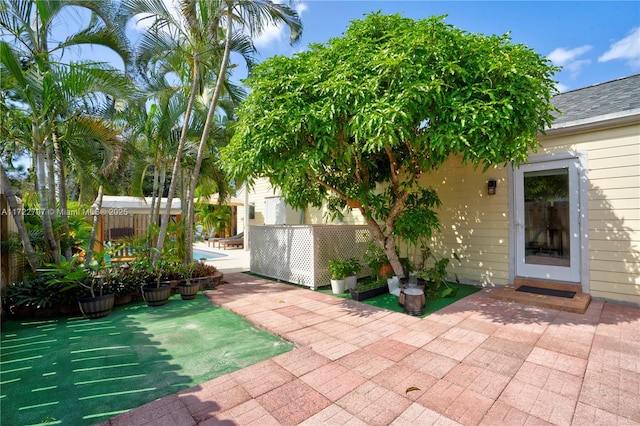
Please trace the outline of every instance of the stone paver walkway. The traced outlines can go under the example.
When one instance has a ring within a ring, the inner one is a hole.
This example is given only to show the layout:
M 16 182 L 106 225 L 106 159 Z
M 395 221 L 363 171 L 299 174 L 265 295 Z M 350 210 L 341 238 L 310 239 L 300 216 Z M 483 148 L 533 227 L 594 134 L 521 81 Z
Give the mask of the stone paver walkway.
M 494 300 L 489 297 L 491 290 L 483 290 L 422 319 L 387 311 L 359 303 L 242 274 L 229 274 L 224 277 L 230 282 L 206 293 L 214 303 L 241 315 L 256 325 L 295 343 L 298 347 L 290 352 L 155 401 L 109 420 L 105 425 L 375 425 L 640 425 L 640 308 L 596 301 L 582 315 Z

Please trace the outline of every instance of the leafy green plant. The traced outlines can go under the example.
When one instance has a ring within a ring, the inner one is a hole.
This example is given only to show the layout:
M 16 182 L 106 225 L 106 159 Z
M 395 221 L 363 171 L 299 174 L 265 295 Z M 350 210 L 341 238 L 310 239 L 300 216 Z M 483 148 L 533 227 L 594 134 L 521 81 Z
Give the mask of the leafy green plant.
M 364 261 L 365 261 L 371 270 L 372 275 L 375 275 L 378 270 L 384 265 L 390 263 L 383 249 L 377 241 L 373 239 L 368 242 L 367 248 L 363 256 Z
M 450 285 L 447 281 L 447 268 L 450 262 L 450 258 L 445 258 L 437 259 L 429 247 L 422 247 L 421 252 L 422 256 L 420 265 L 416 276 L 425 280 L 425 296 L 429 299 L 436 299 L 444 297 L 455 297 L 459 288 Z M 433 266 L 426 268 L 426 262 L 433 259 Z M 453 253 L 454 258 L 460 262 L 460 259 L 457 253 Z M 457 275 L 455 280 L 458 282 Z
M 388 285 L 386 279 L 378 279 L 371 278 L 367 279 L 358 281 L 354 290 L 360 292 L 370 290 Z
M 356 257 L 352 257 L 346 260 L 347 277 L 348 276 L 352 276 L 357 275 L 360 271 L 362 267 L 359 261 Z
M 90 263 L 89 268 L 85 268 L 77 253 L 69 261 L 61 256 L 59 264 L 47 264 L 39 270 L 44 277 L 50 277 L 47 284 L 64 284 L 62 291 L 64 291 L 80 287 L 88 289 L 92 297 L 96 297 L 96 289 L 102 296 L 104 280 L 104 275 L 99 275 L 100 265 L 95 259 Z
M 349 266 L 348 261 L 337 259 L 333 259 L 329 261 L 329 269 L 331 276 L 331 280 L 342 280 L 348 276 L 349 270 Z

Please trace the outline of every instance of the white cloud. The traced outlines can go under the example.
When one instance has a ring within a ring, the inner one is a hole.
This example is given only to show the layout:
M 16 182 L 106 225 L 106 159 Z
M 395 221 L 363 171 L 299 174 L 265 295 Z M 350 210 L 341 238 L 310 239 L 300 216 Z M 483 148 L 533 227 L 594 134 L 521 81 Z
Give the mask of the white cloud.
M 288 31 L 284 25 L 277 26 L 273 25 L 268 25 L 258 37 L 254 38 L 254 45 L 258 49 L 271 46 L 274 43 L 281 44 L 288 43 L 288 39 L 289 35 Z M 294 8 L 300 17 L 308 8 L 307 4 L 303 2 L 297 2 Z
M 592 46 L 588 45 L 581 46 L 571 49 L 562 48 L 562 47 L 554 49 L 547 57 L 554 65 L 562 67 L 570 72 L 574 78 L 580 72 L 581 68 L 591 63 L 591 60 L 587 59 L 577 59 L 592 49 Z
M 628 65 L 634 68 L 640 68 L 640 26 L 632 29 L 628 35 L 622 39 L 614 42 L 606 52 L 598 58 L 598 62 L 606 62 L 619 59 L 626 60 Z
M 564 84 L 558 82 L 555 87 L 558 92 L 562 93 L 567 91 L 570 90 L 570 87 Z

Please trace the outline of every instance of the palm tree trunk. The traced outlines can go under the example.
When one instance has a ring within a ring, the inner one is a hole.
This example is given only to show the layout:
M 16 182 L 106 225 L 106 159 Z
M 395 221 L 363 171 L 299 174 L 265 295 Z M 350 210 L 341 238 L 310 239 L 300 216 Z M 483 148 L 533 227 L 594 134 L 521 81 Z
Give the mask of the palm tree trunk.
M 197 52 L 194 56 L 194 72 L 190 95 L 183 119 L 183 126 L 173 167 L 171 180 L 169 188 L 165 210 L 162 217 L 160 229 L 156 246 L 157 250 L 154 254 L 153 259 L 154 266 L 162 252 L 169 222 L 173 196 L 174 195 L 178 179 L 178 174 L 180 167 L 180 162 L 186 141 L 190 123 L 191 112 L 195 101 L 200 75 L 200 66 Z
M 16 214 L 20 211 L 15 190 L 14 190 L 3 166 L 0 161 L 0 182 L 15 221 L 25 254 L 32 271 L 36 271 L 39 267 L 40 263 L 31 243 L 27 229 L 24 220 L 24 216 L 21 214 Z
M 93 253 L 93 249 L 95 242 L 97 227 L 99 222 L 100 212 L 102 206 L 103 194 L 103 186 L 99 185 L 98 194 L 94 205 L 96 205 L 96 209 L 94 213 L 92 229 L 88 243 L 88 245 L 85 257 L 85 268 L 89 268 L 89 265 L 92 259 Z
M 56 186 L 55 181 L 56 174 L 55 167 L 55 161 L 52 144 L 47 143 L 45 147 L 46 174 L 48 193 L 47 191 L 48 199 L 48 203 L 51 217 L 52 221 L 55 221 L 57 214 L 56 210 L 57 204 L 56 196 L 55 191 Z
M 68 219 L 67 204 L 66 183 L 65 170 L 62 155 L 62 150 L 58 138 L 57 133 L 54 132 L 53 137 L 53 146 L 55 157 L 56 167 L 58 176 L 57 180 L 58 186 L 58 192 L 60 207 L 60 217 L 62 224 L 62 231 L 65 236 L 69 232 Z M 65 252 L 64 255 L 67 260 L 71 260 L 72 254 L 72 248 L 70 246 L 65 248 Z
M 40 199 L 41 218 L 42 222 L 44 238 L 45 239 L 47 252 L 51 255 L 53 263 L 59 263 L 59 258 L 57 255 L 58 249 L 53 230 L 48 202 L 45 167 L 45 160 L 43 150 L 44 148 L 42 142 L 35 141 L 36 172 L 38 183 L 38 192 Z M 35 122 L 33 126 L 37 126 Z
M 187 246 L 187 262 L 193 261 L 193 231 L 192 233 L 195 208 L 195 192 L 204 153 L 214 119 L 218 100 L 220 96 L 227 69 L 231 46 L 232 24 L 232 5 L 229 1 L 227 5 L 227 25 L 225 37 L 225 48 L 214 92 L 210 103 L 197 154 L 196 161 L 190 186 L 187 192 L 187 224 L 186 228 L 187 232 L 186 238 Z

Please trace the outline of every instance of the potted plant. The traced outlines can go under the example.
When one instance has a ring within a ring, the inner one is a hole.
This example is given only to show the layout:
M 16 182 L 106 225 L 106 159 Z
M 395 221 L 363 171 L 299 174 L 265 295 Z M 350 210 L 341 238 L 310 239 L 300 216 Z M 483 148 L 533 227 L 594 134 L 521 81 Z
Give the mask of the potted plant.
M 356 257 L 351 257 L 346 261 L 347 275 L 345 279 L 345 284 L 346 288 L 350 290 L 355 288 L 357 281 L 357 275 L 361 269 L 361 265 L 359 261 Z
M 455 297 L 457 293 L 458 289 L 452 286 L 446 281 L 447 275 L 446 269 L 450 262 L 449 258 L 437 259 L 429 247 L 423 246 L 421 249 L 421 262 L 417 274 L 418 279 L 423 279 L 425 283 L 424 291 L 426 299 L 438 299 L 444 297 Z M 433 266 L 428 269 L 425 265 L 429 259 L 433 260 Z M 457 253 L 453 253 L 454 258 L 460 262 L 460 258 Z M 456 275 L 456 282 L 458 280 Z
M 371 275 L 375 274 L 376 277 L 385 279 L 393 276 L 393 269 L 388 260 L 388 258 L 384 252 L 383 248 L 374 240 L 370 240 L 364 255 L 364 259 L 371 270 Z
M 171 283 L 162 281 L 163 273 L 167 266 L 167 262 L 161 255 L 155 263 L 149 263 L 146 259 L 147 267 L 153 278 L 153 282 L 141 286 L 141 294 L 148 306 L 161 306 L 167 303 L 172 291 Z M 151 249 L 157 251 L 157 248 Z
M 345 289 L 345 279 L 347 275 L 348 271 L 348 265 L 347 261 L 342 260 L 338 259 L 333 259 L 329 261 L 329 269 L 331 276 L 331 282 L 332 292 L 335 294 L 339 294 L 344 293 Z
M 195 298 L 200 288 L 200 283 L 192 279 L 193 272 L 195 271 L 197 264 L 193 263 L 188 264 L 179 264 L 179 270 L 182 277 L 178 285 L 180 295 L 183 300 L 190 300 Z
M 216 266 L 209 265 L 202 261 L 194 263 L 194 270 L 192 275 L 192 279 L 199 281 L 200 287 L 202 289 L 213 289 L 217 287 L 222 282 L 223 274 L 217 270 Z
M 364 300 L 380 295 L 384 294 L 388 292 L 388 285 L 385 279 L 376 279 L 372 277 L 367 281 L 357 283 L 354 289 L 350 289 L 350 294 L 352 299 L 356 301 L 360 301 Z
M 89 264 L 89 268 L 85 268 L 79 259 L 79 255 L 75 254 L 69 261 L 62 257 L 59 264 L 47 264 L 46 267 L 40 270 L 44 275 L 52 277 L 47 282 L 50 284 L 66 284 L 61 291 L 66 291 L 71 289 L 84 288 L 91 294 L 77 298 L 80 310 L 85 318 L 92 319 L 104 317 L 110 314 L 113 307 L 115 298 L 113 293 L 109 293 L 103 294 L 104 284 L 104 275 L 99 273 L 101 268 L 100 263 L 94 259 Z

